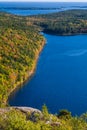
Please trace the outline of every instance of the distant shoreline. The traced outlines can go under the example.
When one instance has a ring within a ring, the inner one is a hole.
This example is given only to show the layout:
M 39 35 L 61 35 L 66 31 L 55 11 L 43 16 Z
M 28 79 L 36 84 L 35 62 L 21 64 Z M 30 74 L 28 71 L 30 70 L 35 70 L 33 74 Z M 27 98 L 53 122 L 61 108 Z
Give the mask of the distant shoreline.
M 14 10 L 15 9 L 15 10 L 58 10 L 58 9 L 61 9 L 62 7 L 54 8 L 53 7 L 52 8 L 50 7 L 50 8 L 44 7 L 43 9 L 42 7 L 26 7 L 26 8 L 25 7 L 0 7 L 0 9 L 11 9 L 12 10 L 12 9 Z M 64 8 L 64 7 L 63 8 Z

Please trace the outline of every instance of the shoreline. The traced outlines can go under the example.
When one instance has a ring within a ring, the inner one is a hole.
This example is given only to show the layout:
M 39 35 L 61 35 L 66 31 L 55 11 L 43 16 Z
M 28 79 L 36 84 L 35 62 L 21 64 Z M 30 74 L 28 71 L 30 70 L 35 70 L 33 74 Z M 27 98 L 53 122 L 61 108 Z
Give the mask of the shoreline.
M 83 35 L 87 35 L 87 31 L 86 33 L 70 33 L 60 34 L 50 31 L 44 31 L 43 29 L 43 33 L 50 35 L 59 36 L 72 36 Z
M 29 82 L 34 75 L 37 67 L 37 64 L 40 54 L 44 48 L 44 47 L 46 44 L 46 39 L 43 39 L 45 40 L 41 42 L 43 42 L 41 47 L 39 48 L 38 53 L 36 51 L 36 55 L 34 60 L 34 64 L 31 71 L 25 73 L 28 73 L 25 80 L 24 80 L 20 83 L 21 82 L 17 82 L 14 88 L 9 92 L 8 97 L 5 103 L 6 106 L 10 105 L 8 101 L 9 101 L 10 97 L 12 97 L 13 93 L 14 94 L 22 87 L 28 82 Z M 51 33 L 47 33 L 43 31 L 42 33 L 45 33 L 49 35 L 62 36 L 70 36 L 83 35 L 87 35 L 87 33 L 83 34 L 83 33 L 72 35 L 73 34 L 69 35 L 56 35 Z
M 31 71 L 30 70 L 27 75 L 27 71 L 26 73 L 27 77 L 26 75 L 25 81 L 24 79 L 21 83 L 19 82 L 17 82 L 14 88 L 9 92 L 8 97 L 5 103 L 6 106 L 10 105 L 9 102 L 10 97 L 15 93 L 22 87 L 23 87 L 24 84 L 26 84 L 26 82 L 30 81 L 30 80 L 33 76 L 34 75 L 36 70 L 37 64 L 40 54 L 44 48 L 44 47 L 46 43 L 46 39 L 44 37 L 44 41 L 42 41 L 42 45 L 39 49 L 37 54 L 37 51 L 36 53 L 34 61 L 34 64 Z

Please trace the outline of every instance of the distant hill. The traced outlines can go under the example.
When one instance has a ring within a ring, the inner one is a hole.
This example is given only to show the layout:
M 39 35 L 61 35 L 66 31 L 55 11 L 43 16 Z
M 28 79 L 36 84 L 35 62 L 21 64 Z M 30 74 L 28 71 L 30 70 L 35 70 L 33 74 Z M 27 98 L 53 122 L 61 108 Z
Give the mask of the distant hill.
M 57 35 L 71 35 L 82 34 L 86 34 L 87 32 L 87 10 L 80 10 L 74 9 L 76 10 L 69 10 L 56 13 L 49 14 L 45 15 L 34 16 L 34 18 L 35 18 L 33 22 L 35 23 L 33 24 L 35 24 L 42 27 L 43 31 L 46 33 Z

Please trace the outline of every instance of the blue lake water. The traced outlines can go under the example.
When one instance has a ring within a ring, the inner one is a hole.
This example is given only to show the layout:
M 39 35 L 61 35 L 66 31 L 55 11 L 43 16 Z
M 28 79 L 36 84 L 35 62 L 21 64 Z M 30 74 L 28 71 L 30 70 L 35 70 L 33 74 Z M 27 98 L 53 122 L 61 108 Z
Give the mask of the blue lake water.
M 23 10 L 19 9 L 21 10 L 15 9 L 17 10 L 13 9 L 2 9 L 1 11 L 7 12 L 12 14 L 24 16 L 33 15 L 45 14 L 57 12 L 62 11 L 59 9 L 60 10 L 56 9 L 58 10 L 52 10 L 54 9 L 50 10 Z
M 44 48 L 39 58 L 35 74 L 30 81 L 27 82 L 22 88 L 17 91 L 10 97 L 9 101 L 10 105 L 16 106 L 27 106 L 34 107 L 40 109 L 41 109 L 42 105 L 45 104 L 47 105 L 50 112 L 55 113 L 60 109 L 67 109 L 72 112 L 73 115 L 79 115 L 87 111 L 87 35 L 69 36 L 56 36 L 44 34 L 45 38 L 47 39 L 47 43 Z M 24 16 L 29 15 L 33 15 L 42 14 L 61 11 L 64 10 L 76 8 L 76 9 L 80 8 L 83 9 L 87 8 L 87 3 L 60 3 L 43 3 L 37 2 L 39 3 L 27 2 L 29 3 L 24 2 L 18 3 L 20 2 L 0 2 L 0 11 L 3 11 L 18 15 L 22 15 Z M 15 7 L 21 8 L 24 7 L 26 8 L 31 7 L 42 7 L 44 8 L 49 7 L 53 8 L 56 7 L 61 9 L 55 10 L 35 10 L 11 9 Z M 10 9 L 5 9 L 8 8 Z
M 45 38 L 47 39 L 47 43 L 44 48 L 39 58 L 36 71 L 35 74 L 32 79 L 28 82 L 11 97 L 9 101 L 10 105 L 17 106 L 15 105 L 22 106 L 27 106 L 34 107 L 40 109 L 43 104 L 47 105 L 50 112 L 54 113 L 58 112 L 59 109 L 67 109 L 72 112 L 73 115 L 79 115 L 82 113 L 87 111 L 87 35 L 69 36 L 56 36 L 44 34 Z
M 10 13 L 17 15 L 27 16 L 28 15 L 46 14 L 49 13 L 57 12 L 70 9 L 87 9 L 87 3 L 83 2 L 84 3 L 80 2 L 82 3 L 74 2 L 69 2 L 71 3 L 67 2 L 0 2 L 0 11 L 2 11 Z M 17 8 L 31 8 L 29 7 L 33 7 L 46 8 L 58 8 L 60 9 L 55 10 L 51 9 L 53 10 L 32 10 L 26 9 L 28 10 L 24 9 L 19 9 Z M 14 9 L 16 7 L 17 9 Z M 13 10 L 12 8 L 13 7 Z

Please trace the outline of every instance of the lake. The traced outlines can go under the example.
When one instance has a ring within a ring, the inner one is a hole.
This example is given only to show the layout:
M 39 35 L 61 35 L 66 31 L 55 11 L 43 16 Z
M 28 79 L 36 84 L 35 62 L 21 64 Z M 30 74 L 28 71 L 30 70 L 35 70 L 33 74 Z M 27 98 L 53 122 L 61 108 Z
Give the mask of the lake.
M 18 90 L 13 94 L 12 95 L 9 100 L 9 104 L 12 106 L 25 106 L 34 107 L 39 109 L 43 106 L 41 105 L 46 104 L 48 108 L 51 113 L 55 113 L 59 111 L 57 110 L 63 109 L 67 109 L 72 112 L 73 115 L 79 115 L 87 111 L 87 59 L 87 35 L 69 36 L 56 36 L 44 34 L 45 38 L 46 38 L 47 42 L 41 54 L 40 55 L 37 65 L 36 71 L 34 75 L 31 80 L 26 83 L 23 87 Z M 68 3 L 56 2 L 52 3 L 44 2 L 20 2 L 22 3 L 16 2 L 0 2 L 0 11 L 4 11 L 10 13 L 24 16 L 31 15 L 44 14 L 61 11 L 69 9 L 87 9 L 87 3 L 75 3 Z M 53 10 L 38 10 L 18 9 L 19 8 L 23 8 L 21 7 L 26 8 L 34 7 L 43 8 L 59 8 L 61 9 Z M 17 9 L 13 9 L 16 7 Z
M 33 15 L 44 14 L 57 12 L 71 9 L 87 9 L 87 3 L 83 2 L 84 3 L 80 2 L 82 3 L 78 2 L 80 3 L 76 2 L 0 2 L 0 11 L 2 11 L 17 15 L 25 16 L 29 15 Z M 44 10 L 46 9 L 42 10 L 34 10 L 26 9 L 27 8 L 33 8 L 31 7 L 40 8 L 58 8 L 58 9 Z M 23 8 L 24 8 L 24 9 L 20 9 Z M 15 8 L 17 9 L 14 9 Z
M 67 36 L 57 36 L 45 34 L 44 35 L 47 40 L 47 42 L 41 54 L 40 55 L 37 65 L 36 71 L 34 75 L 30 81 L 28 82 L 20 89 L 10 97 L 9 104 L 12 106 L 27 106 L 36 108 L 41 109 L 42 105 L 46 104 L 48 108 L 51 113 L 55 113 L 59 111 L 57 110 L 63 109 L 67 109 L 72 112 L 73 115 L 79 115 L 87 111 L 87 35 Z

